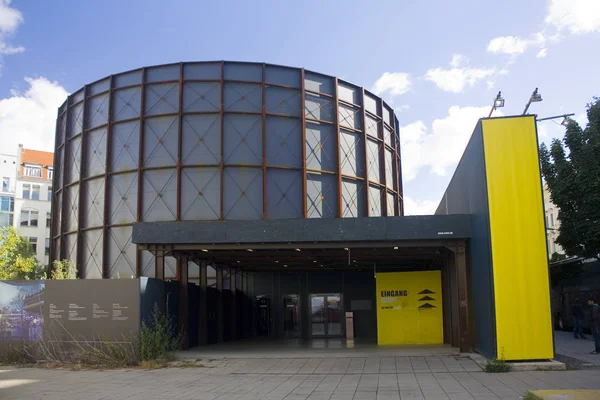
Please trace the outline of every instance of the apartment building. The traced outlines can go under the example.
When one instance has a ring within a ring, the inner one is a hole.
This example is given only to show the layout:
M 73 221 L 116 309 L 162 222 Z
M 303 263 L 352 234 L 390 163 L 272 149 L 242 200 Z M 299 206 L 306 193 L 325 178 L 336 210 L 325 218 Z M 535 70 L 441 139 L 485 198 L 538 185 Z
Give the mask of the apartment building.
M 50 252 L 50 234 L 53 164 L 54 153 L 49 152 L 26 149 L 19 145 L 16 158 L 16 180 L 14 200 L 14 220 L 13 225 L 22 237 L 27 237 L 34 248 L 39 264 L 48 265 Z
M 554 253 L 565 254 L 563 249 L 556 241 L 560 232 L 560 223 L 558 219 L 558 207 L 551 201 L 550 192 L 546 184 L 544 186 L 544 203 L 546 226 L 546 230 L 548 246 L 548 255 L 550 259 Z
M 0 188 L 0 228 L 14 225 L 14 211 L 15 195 L 17 166 L 17 156 L 15 155 L 0 153 L 0 177 L 2 180 L 2 184 Z

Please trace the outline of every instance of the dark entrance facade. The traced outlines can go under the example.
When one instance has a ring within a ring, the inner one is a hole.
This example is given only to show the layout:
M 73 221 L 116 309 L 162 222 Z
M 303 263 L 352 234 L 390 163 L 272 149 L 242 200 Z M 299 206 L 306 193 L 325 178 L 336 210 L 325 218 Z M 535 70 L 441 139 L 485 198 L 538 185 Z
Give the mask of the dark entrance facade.
M 242 221 L 144 223 L 134 225 L 134 240 L 141 249 L 151 251 L 155 256 L 156 276 L 164 279 L 165 257 L 175 257 L 177 265 L 176 283 L 179 287 L 179 319 L 181 327 L 187 332 L 190 345 L 202 345 L 249 338 L 282 339 L 337 339 L 346 337 L 346 312 L 352 313 L 354 340 L 367 343 L 378 343 L 376 276 L 388 272 L 427 271 L 441 271 L 443 315 L 443 342 L 466 351 L 470 347 L 467 286 L 468 278 L 466 253 L 471 232 L 469 215 L 319 220 L 257 221 L 250 223 Z M 189 276 L 191 270 L 198 270 L 198 276 Z

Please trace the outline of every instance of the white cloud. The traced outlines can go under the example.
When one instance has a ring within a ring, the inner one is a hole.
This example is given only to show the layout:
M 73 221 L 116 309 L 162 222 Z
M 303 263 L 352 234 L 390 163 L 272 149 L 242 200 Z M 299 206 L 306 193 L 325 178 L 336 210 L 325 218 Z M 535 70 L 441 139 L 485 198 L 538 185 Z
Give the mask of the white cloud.
M 442 119 L 435 119 L 429 128 L 421 121 L 416 121 L 400 128 L 403 181 L 409 181 L 415 178 L 421 169 L 428 168 L 430 172 L 444 177 L 447 172 L 455 167 L 460 159 L 479 118 L 487 116 L 490 110 L 489 106 L 477 107 L 469 107 L 451 106 L 448 111 L 448 115 Z M 495 115 L 500 116 L 502 112 L 496 111 Z
M 511 54 L 523 54 L 529 45 L 528 41 L 519 37 L 513 36 L 504 36 L 492 39 L 489 43 L 487 48 L 488 52 L 494 53 Z
M 551 0 L 547 15 L 545 19 L 546 24 L 556 27 L 559 30 L 567 29 L 571 34 L 582 34 L 596 32 L 600 32 L 600 1 L 596 0 Z
M 537 53 L 536 57 L 539 58 L 545 58 L 547 55 L 547 48 L 543 48 Z
M 62 86 L 56 82 L 51 82 L 43 77 L 38 78 L 24 78 L 29 86 L 26 92 L 22 93 L 11 91 L 12 97 L 0 100 L 0 149 L 6 152 L 16 154 L 17 147 L 20 142 L 27 148 L 49 151 L 53 151 L 55 126 L 58 108 L 65 100 L 68 94 Z
M 410 74 L 402 72 L 397 72 L 391 73 L 386 71 L 375 83 L 372 90 L 376 95 L 380 95 L 385 92 L 388 92 L 392 95 L 400 95 L 405 93 L 409 91 L 411 85 Z
M 487 51 L 496 54 L 505 54 L 514 57 L 525 52 L 529 47 L 543 47 L 547 40 L 543 33 L 539 32 L 534 34 L 529 38 L 525 39 L 517 36 L 503 36 L 492 39 L 488 44 Z
M 404 196 L 404 215 L 433 215 L 437 208 L 438 203 L 430 200 L 413 200 L 412 198 Z
M 493 76 L 496 72 L 496 68 L 472 68 L 467 65 L 468 61 L 464 56 L 460 55 L 454 54 L 450 63 L 451 68 L 447 69 L 440 67 L 429 69 L 425 75 L 425 79 L 433 82 L 442 90 L 454 93 L 459 93 L 463 92 L 466 86 L 473 87 L 479 81 Z
M 406 104 L 404 105 L 402 105 L 395 107 L 395 111 L 400 112 L 402 112 L 410 109 L 411 108 L 410 105 Z
M 15 9 L 10 7 L 11 0 L 0 0 L 0 69 L 2 66 L 2 55 L 12 55 L 25 51 L 24 47 L 20 46 L 12 46 L 7 43 L 7 37 L 15 33 L 20 24 L 23 22 L 23 17 L 21 12 Z

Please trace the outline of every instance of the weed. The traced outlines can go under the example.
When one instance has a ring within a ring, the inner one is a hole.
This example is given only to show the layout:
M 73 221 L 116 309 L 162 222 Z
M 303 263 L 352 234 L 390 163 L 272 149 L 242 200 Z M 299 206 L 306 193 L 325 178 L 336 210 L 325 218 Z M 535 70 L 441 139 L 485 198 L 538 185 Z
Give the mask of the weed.
M 506 362 L 504 355 L 504 350 L 502 350 L 500 358 L 488 361 L 485 365 L 484 370 L 489 373 L 504 373 L 512 371 L 512 366 Z
M 171 319 L 168 313 L 161 313 L 157 306 L 155 305 L 150 323 L 142 322 L 142 328 L 140 334 L 140 347 L 142 360 L 155 360 L 164 357 L 172 351 L 181 349 L 183 341 L 183 336 L 180 331 L 179 335 L 173 327 Z

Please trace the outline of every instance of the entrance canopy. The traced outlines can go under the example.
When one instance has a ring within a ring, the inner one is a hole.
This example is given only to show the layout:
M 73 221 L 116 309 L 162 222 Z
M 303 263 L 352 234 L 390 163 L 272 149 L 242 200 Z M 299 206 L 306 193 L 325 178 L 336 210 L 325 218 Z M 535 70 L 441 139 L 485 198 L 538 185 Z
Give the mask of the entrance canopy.
M 152 252 L 167 252 L 174 255 L 184 252 L 198 260 L 218 262 L 233 265 L 243 263 L 243 268 L 278 267 L 319 268 L 340 265 L 363 267 L 377 262 L 378 266 L 384 266 L 401 258 L 413 260 L 430 260 L 436 256 L 436 249 L 465 246 L 465 241 L 471 237 L 471 215 L 437 215 L 424 216 L 336 219 L 293 219 L 281 220 L 144 222 L 135 224 L 133 228 L 133 242 Z

